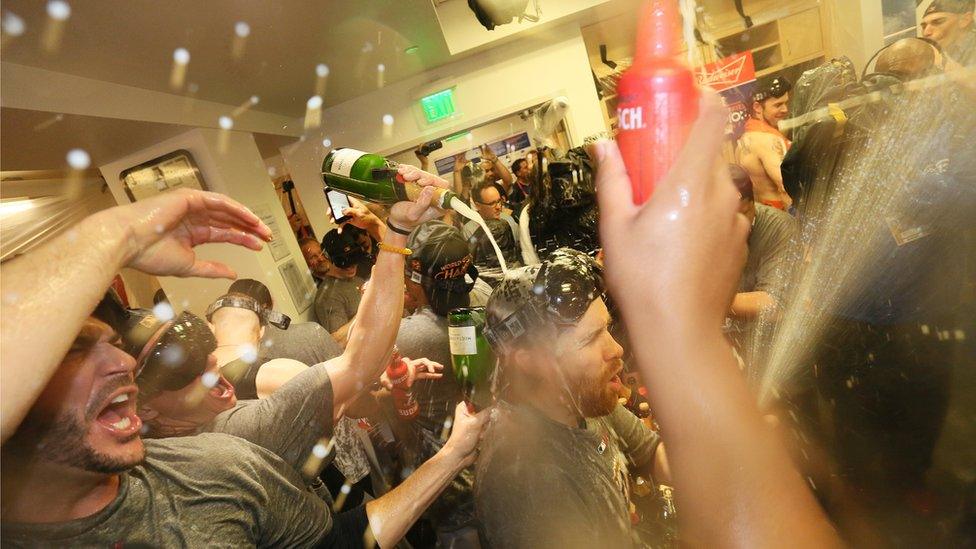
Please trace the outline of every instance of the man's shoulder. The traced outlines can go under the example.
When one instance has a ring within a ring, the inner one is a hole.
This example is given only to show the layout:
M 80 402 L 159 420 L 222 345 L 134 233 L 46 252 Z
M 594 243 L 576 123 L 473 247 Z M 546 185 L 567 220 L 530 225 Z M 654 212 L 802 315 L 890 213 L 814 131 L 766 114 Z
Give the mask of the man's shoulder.
M 227 459 L 234 458 L 247 459 L 252 456 L 259 457 L 259 447 L 241 438 L 228 434 L 212 432 L 208 432 L 190 436 L 145 440 L 147 464 L 159 460 L 165 461 L 171 458 L 177 458 L 187 464 L 193 464 L 198 460 Z M 227 412 L 233 412 L 247 405 L 247 401 L 243 401 Z
M 756 227 L 758 228 L 762 225 L 775 229 L 792 230 L 796 229 L 796 219 L 788 213 L 780 209 L 765 205 L 760 203 L 755 203 L 756 213 Z

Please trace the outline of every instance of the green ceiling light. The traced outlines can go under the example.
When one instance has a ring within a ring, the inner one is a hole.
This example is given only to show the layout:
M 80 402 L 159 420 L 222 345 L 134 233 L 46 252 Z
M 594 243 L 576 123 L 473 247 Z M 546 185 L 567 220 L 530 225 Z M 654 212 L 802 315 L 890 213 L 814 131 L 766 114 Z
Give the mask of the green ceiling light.
M 456 110 L 453 93 L 453 88 L 449 88 L 424 97 L 420 99 L 422 109 L 428 123 L 436 122 L 452 116 Z
M 415 54 L 419 51 L 420 47 L 416 45 L 412 45 L 412 46 L 407 47 L 404 51 L 405 54 L 411 55 Z

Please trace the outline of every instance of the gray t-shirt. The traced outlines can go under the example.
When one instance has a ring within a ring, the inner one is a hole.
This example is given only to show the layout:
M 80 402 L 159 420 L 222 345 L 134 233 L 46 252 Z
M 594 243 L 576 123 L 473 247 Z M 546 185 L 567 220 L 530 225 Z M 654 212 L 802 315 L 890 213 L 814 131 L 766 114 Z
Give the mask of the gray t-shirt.
M 265 336 L 262 340 L 260 349 L 262 356 L 267 360 L 279 358 L 287 358 L 297 360 L 307 365 L 317 364 L 334 358 L 342 353 L 342 349 L 328 331 L 316 322 L 292 323 L 287 330 L 282 330 L 270 325 L 267 326 Z
M 308 490 L 299 474 L 273 453 L 241 439 L 221 434 L 206 434 L 195 436 L 146 441 L 146 461 L 122 475 L 118 495 L 107 507 L 88 517 L 61 523 L 31 524 L 3 523 L 2 530 L 3 545 L 29 547 L 60 547 L 71 546 L 94 547 L 124 546 L 137 547 L 311 547 L 319 543 L 332 528 L 332 517 L 326 502 Z
M 333 430 L 333 392 L 330 379 L 324 364 L 318 364 L 296 376 L 264 399 L 239 401 L 236 406 L 217 415 L 211 423 L 200 428 L 199 432 L 222 433 L 237 436 L 268 450 L 279 456 L 293 468 L 300 471 L 318 440 L 323 437 L 331 435 Z
M 651 461 L 661 439 L 619 404 L 610 415 L 585 420 L 585 428 L 573 428 L 551 420 L 530 406 L 517 406 L 502 402 L 487 430 L 476 467 L 475 502 L 484 547 L 566 548 L 627 547 L 634 545 L 629 509 L 629 469 L 647 466 Z
M 364 280 L 358 277 L 343 279 L 327 276 L 318 287 L 314 301 L 314 306 L 317 322 L 332 334 L 355 316 L 361 299 L 361 290 Z
M 427 358 L 443 365 L 442 378 L 433 380 L 419 380 L 413 386 L 413 394 L 419 405 L 419 415 L 415 422 L 420 427 L 439 434 L 447 417 L 452 417 L 457 403 L 461 397 L 452 369 L 447 319 L 438 315 L 428 306 L 421 306 L 411 315 L 401 320 L 396 343 L 398 349 L 401 355 L 410 358 Z
M 782 297 L 783 283 L 790 260 L 797 251 L 799 244 L 793 240 L 798 236 L 798 229 L 794 218 L 781 210 L 760 204 L 755 204 L 756 213 L 755 220 L 748 239 L 748 257 L 740 281 L 739 292 L 765 291 L 778 300 Z

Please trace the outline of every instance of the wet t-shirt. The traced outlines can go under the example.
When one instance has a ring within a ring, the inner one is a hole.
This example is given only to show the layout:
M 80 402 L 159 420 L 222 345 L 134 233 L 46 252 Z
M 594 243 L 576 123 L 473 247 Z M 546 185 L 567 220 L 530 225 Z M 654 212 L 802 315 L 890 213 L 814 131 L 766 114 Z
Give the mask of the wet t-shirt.
M 308 490 L 297 472 L 274 454 L 239 438 L 220 434 L 206 434 L 196 436 L 146 441 L 146 462 L 122 475 L 118 495 L 107 507 L 89 517 L 60 523 L 38 524 L 2 524 L 2 538 L 5 546 L 41 547 L 247 547 L 311 547 L 320 542 L 332 528 L 332 517 L 326 503 Z
M 484 547 L 560 548 L 629 547 L 634 545 L 629 509 L 629 469 L 647 466 L 651 461 L 661 439 L 619 404 L 610 415 L 586 419 L 584 428 L 573 428 L 551 420 L 529 406 L 517 406 L 502 402 L 488 428 L 476 467 L 475 502 Z
M 440 434 L 445 419 L 453 417 L 454 409 L 461 396 L 452 370 L 447 318 L 437 315 L 429 306 L 421 306 L 414 314 L 402 319 L 397 337 L 396 345 L 401 355 L 410 358 L 426 358 L 444 365 L 443 376 L 439 379 L 417 381 L 412 389 L 419 406 L 419 416 L 415 423 L 426 430 Z
M 309 365 L 321 363 L 336 357 L 342 353 L 342 349 L 329 332 L 316 322 L 300 322 L 291 324 L 287 330 L 282 330 L 271 325 L 266 326 L 266 332 L 260 347 L 262 355 L 268 360 L 279 358 L 289 358 Z
M 271 394 L 268 398 L 257 400 L 242 400 L 234 407 L 217 415 L 213 422 L 201 428 L 200 432 L 210 432 L 230 434 L 247 440 L 278 455 L 294 469 L 301 470 L 313 448 L 320 438 L 331 435 L 333 428 L 333 392 L 330 379 L 324 364 L 318 364 L 297 375 Z
M 358 277 L 343 279 L 327 276 L 318 287 L 314 301 L 314 311 L 318 323 L 331 333 L 335 332 L 355 316 L 362 296 L 361 289 L 365 281 Z

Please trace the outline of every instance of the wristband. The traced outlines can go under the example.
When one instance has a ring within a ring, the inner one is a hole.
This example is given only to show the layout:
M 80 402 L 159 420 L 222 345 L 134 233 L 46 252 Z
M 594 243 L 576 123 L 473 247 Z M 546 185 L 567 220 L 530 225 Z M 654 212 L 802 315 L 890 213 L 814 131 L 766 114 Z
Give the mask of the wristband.
M 394 232 L 408 237 L 411 233 L 411 231 L 405 230 L 395 226 L 387 218 L 386 223 L 387 227 Z
M 390 245 L 384 242 L 379 242 L 378 246 L 381 251 L 385 251 L 407 256 L 412 255 L 412 250 L 409 248 L 402 248 Z

